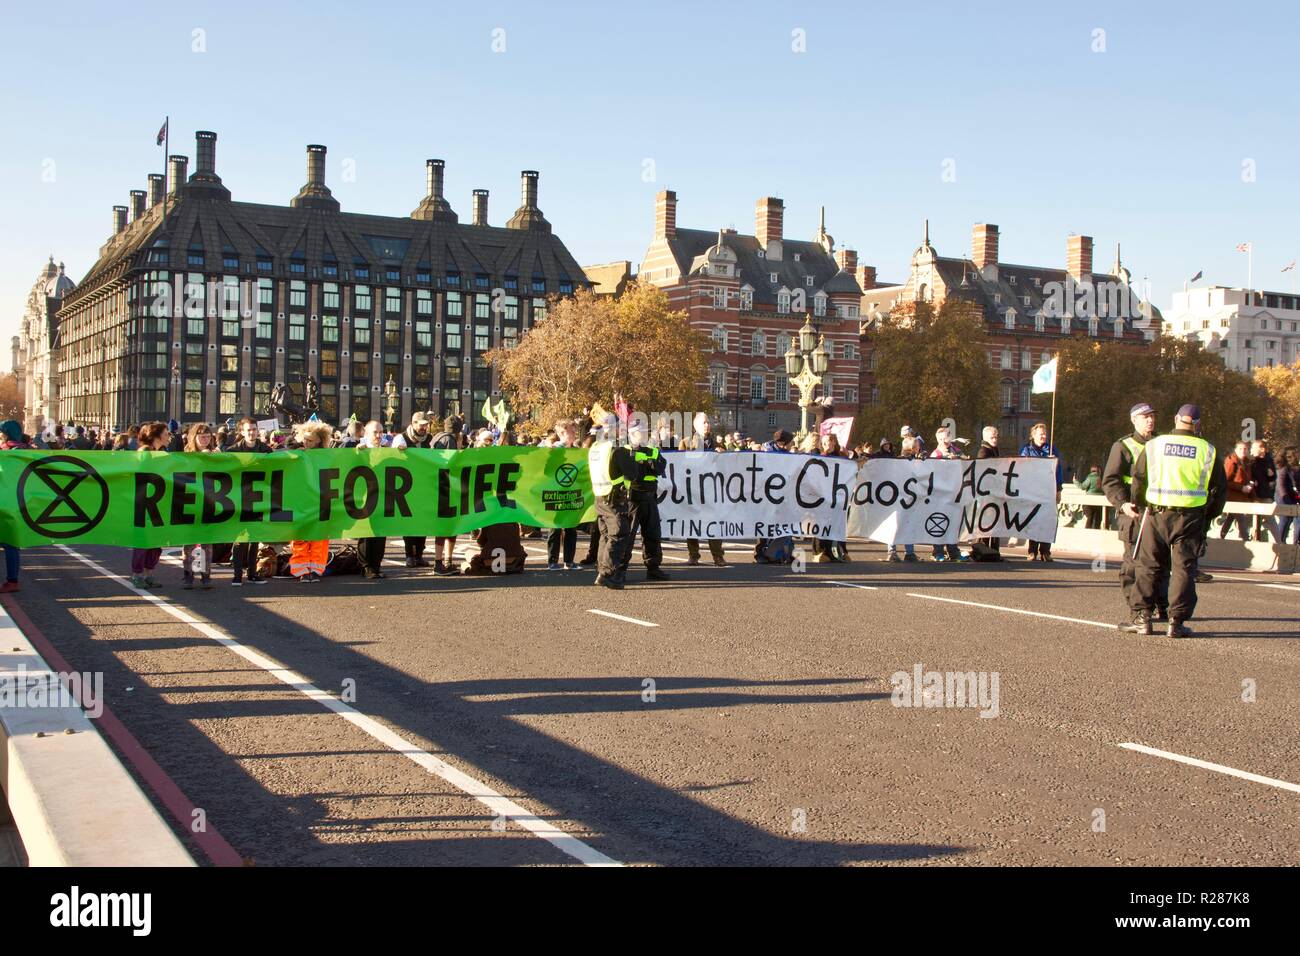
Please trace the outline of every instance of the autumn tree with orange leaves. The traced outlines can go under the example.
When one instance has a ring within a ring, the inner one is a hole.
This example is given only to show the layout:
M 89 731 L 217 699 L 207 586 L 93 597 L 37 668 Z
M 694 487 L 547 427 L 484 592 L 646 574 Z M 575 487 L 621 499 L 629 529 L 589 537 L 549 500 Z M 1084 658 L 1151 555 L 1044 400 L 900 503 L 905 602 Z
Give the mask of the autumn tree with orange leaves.
M 524 430 L 538 432 L 560 419 L 581 415 L 597 403 L 612 410 L 616 393 L 621 393 L 638 411 L 709 411 L 714 406 L 707 388 L 707 352 L 714 344 L 706 334 L 690 327 L 685 311 L 672 311 L 665 292 L 653 286 L 631 283 L 619 298 L 598 296 L 587 290 L 551 302 L 547 317 L 531 328 L 513 348 L 500 347 L 488 353 L 486 359 L 499 369 L 501 388 Z

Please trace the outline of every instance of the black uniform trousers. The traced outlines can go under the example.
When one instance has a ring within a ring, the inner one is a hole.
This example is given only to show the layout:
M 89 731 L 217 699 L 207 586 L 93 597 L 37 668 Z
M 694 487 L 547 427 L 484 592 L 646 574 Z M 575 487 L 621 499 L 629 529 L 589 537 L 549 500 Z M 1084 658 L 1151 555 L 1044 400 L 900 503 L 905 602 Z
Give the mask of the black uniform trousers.
M 654 490 L 646 492 L 634 492 L 630 495 L 635 517 L 633 538 L 638 530 L 642 539 L 642 559 L 647 569 L 657 569 L 661 564 L 663 559 L 660 517 L 656 494 Z
M 1143 605 L 1135 584 L 1137 565 L 1133 552 L 1140 522 L 1120 514 L 1117 521 L 1119 539 L 1125 549 L 1119 575 L 1125 606 L 1134 611 L 1142 609 Z M 1156 594 L 1154 606 L 1160 608 L 1168 608 L 1168 580 L 1166 576 L 1160 583 L 1160 589 Z
M 1171 621 L 1183 622 L 1192 618 L 1197 602 L 1195 582 L 1200 548 L 1205 532 L 1204 510 L 1197 509 L 1184 511 L 1166 510 L 1150 511 L 1139 542 L 1135 584 L 1139 600 L 1137 609 L 1151 610 L 1155 607 L 1163 589 L 1167 589 L 1168 609 Z
M 421 560 L 427 545 L 427 537 L 403 537 L 406 558 L 409 560 Z
M 632 554 L 634 509 L 626 490 L 620 486 L 604 496 L 596 496 L 595 503 L 600 536 L 597 566 L 599 574 L 604 578 L 617 583 L 624 583 Z

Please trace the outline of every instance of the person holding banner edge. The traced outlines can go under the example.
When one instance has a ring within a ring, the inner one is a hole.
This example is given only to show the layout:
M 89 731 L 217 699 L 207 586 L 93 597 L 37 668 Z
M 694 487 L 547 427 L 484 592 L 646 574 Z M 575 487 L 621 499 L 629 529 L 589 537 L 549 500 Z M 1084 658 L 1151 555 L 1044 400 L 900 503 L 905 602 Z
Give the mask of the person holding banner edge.
M 1222 460 L 1214 446 L 1199 435 L 1201 416 L 1199 406 L 1188 404 L 1178 409 L 1173 432 L 1148 440 L 1132 468 L 1132 500 L 1121 509 L 1128 517 L 1139 521 L 1135 550 L 1136 560 L 1134 622 L 1127 630 L 1144 635 L 1152 634 L 1152 615 L 1159 593 L 1167 587 L 1169 619 L 1166 636 L 1175 639 L 1191 635 L 1185 622 L 1192 618 L 1196 605 L 1196 573 L 1200 549 L 1208 526 L 1222 511 L 1226 498 L 1226 477 Z M 1139 517 L 1135 502 L 1142 502 L 1145 506 Z

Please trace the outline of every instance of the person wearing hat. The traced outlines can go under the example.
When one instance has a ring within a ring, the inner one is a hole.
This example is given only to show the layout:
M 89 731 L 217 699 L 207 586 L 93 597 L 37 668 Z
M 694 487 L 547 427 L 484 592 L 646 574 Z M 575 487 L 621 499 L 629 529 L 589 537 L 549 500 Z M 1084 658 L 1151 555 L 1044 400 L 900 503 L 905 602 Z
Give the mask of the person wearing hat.
M 639 531 L 642 541 L 642 558 L 646 568 L 646 575 L 648 580 L 669 580 L 669 575 L 660 568 L 663 558 L 660 513 L 657 499 L 659 482 L 666 472 L 666 463 L 658 447 L 647 444 L 649 437 L 647 424 L 639 419 L 629 423 L 629 441 L 635 464 L 635 473 L 629 477 L 629 497 L 636 515 L 631 538 Z M 631 540 L 628 547 L 629 557 L 632 545 Z
M 614 590 L 623 590 L 633 545 L 633 522 L 635 511 L 629 492 L 630 481 L 638 476 L 640 470 L 632 451 L 616 444 L 618 419 L 611 414 L 604 417 L 601 437 L 588 449 L 588 465 L 595 501 L 599 538 L 596 584 Z
M 392 439 L 391 448 L 432 448 L 433 437 L 430 431 L 431 420 L 423 411 L 417 411 L 413 415 L 410 423 L 406 430 Z M 403 536 L 406 557 L 405 566 L 409 568 L 428 567 L 428 561 L 423 557 L 427 544 L 427 537 Z
M 1188 404 L 1178 410 L 1173 431 L 1148 440 L 1132 466 L 1132 498 L 1120 508 L 1123 514 L 1140 524 L 1137 530 L 1134 619 L 1127 631 L 1140 634 L 1152 634 L 1152 614 L 1161 594 L 1168 593 L 1168 637 L 1177 638 L 1191 634 L 1185 623 L 1192 618 L 1196 605 L 1196 571 L 1201 545 L 1210 522 L 1221 513 L 1226 499 L 1226 480 L 1222 461 L 1214 446 L 1199 435 L 1201 416 L 1199 406 Z M 1137 508 L 1138 502 L 1146 505 L 1141 513 Z
M 1102 492 L 1117 512 L 1117 531 L 1125 551 L 1119 573 L 1123 599 L 1131 617 L 1120 625 L 1126 628 L 1142 626 L 1137 617 L 1134 589 L 1136 563 L 1133 553 L 1139 523 L 1125 512 L 1124 505 L 1132 503 L 1136 506 L 1131 494 L 1133 464 L 1155 432 L 1156 412 L 1147 402 L 1140 402 L 1131 408 L 1130 417 L 1133 427 L 1133 432 L 1114 442 L 1108 456 L 1101 483 Z M 1156 596 L 1152 621 L 1167 622 L 1168 596 L 1164 591 Z

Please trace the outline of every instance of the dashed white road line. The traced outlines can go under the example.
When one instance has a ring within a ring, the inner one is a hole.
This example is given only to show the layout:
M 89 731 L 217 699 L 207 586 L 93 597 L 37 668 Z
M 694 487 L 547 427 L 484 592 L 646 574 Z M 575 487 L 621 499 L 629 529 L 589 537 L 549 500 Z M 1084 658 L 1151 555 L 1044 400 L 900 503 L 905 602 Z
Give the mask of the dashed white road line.
M 610 618 L 646 627 L 658 627 L 656 623 L 641 620 L 597 609 L 588 609 L 588 612 Z
M 826 583 L 838 586 L 853 588 L 874 590 L 881 589 L 877 586 L 872 586 L 840 581 L 829 581 L 824 583 Z
M 1254 782 L 1263 784 L 1300 794 L 1300 785 L 1202 760 L 1130 742 L 1117 744 L 1121 748 L 1158 757 Z
M 569 856 L 587 865 L 598 866 L 622 866 L 618 862 L 538 817 L 488 786 L 410 742 L 383 724 L 312 685 L 306 678 L 251 649 L 214 627 L 192 616 L 185 610 L 155 595 L 132 586 L 126 579 L 109 571 L 93 560 L 66 546 L 58 545 L 60 549 L 109 580 L 113 580 L 170 615 L 341 717 L 374 739 L 482 803 L 496 815 L 512 820 L 524 829 L 545 840 Z
M 1118 625 L 1111 623 L 1101 622 L 1015 608 L 992 604 L 929 595 L 913 592 L 905 592 L 908 596 L 935 601 L 1002 611 L 1012 613 L 1104 628 L 1110 630 L 1118 630 Z

